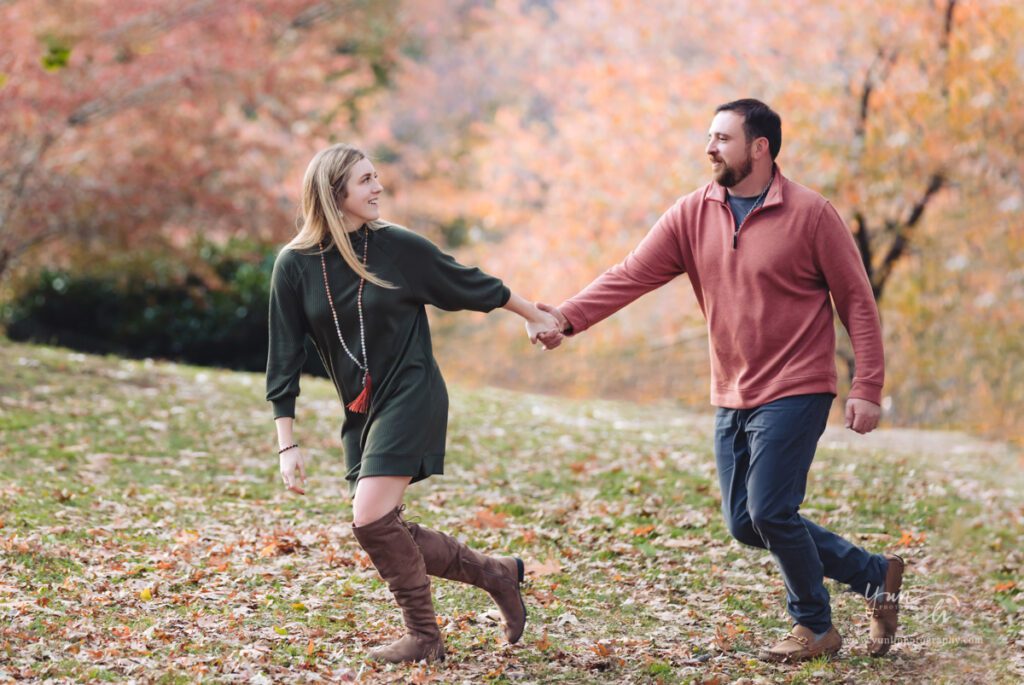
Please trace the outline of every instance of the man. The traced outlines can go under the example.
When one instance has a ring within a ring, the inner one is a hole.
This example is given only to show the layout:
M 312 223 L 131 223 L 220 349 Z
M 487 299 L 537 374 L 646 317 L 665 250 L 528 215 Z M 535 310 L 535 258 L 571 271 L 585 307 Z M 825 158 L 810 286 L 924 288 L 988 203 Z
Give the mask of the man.
M 706 150 L 715 180 L 675 202 L 632 253 L 558 308 L 538 305 L 558 317 L 561 328 L 538 336 L 547 348 L 557 347 L 564 335 L 577 335 L 636 299 L 681 274 L 687 274 L 708 325 L 711 360 L 711 403 L 716 405 L 715 448 L 724 515 L 731 534 L 741 543 L 770 550 L 781 571 L 794 628 L 783 640 L 761 652 L 762 657 L 774 661 L 798 661 L 838 652 L 843 641 L 831 622 L 830 601 L 822 576 L 836 579 L 867 598 L 872 612 L 869 652 L 878 657 L 888 652 L 896 632 L 904 561 L 894 554 L 874 555 L 798 515 L 816 447 L 837 389 L 832 301 L 849 334 L 855 354 L 856 372 L 845 408 L 846 427 L 864 435 L 877 426 L 884 369 L 880 323 L 872 292 L 852 236 L 832 206 L 820 195 L 784 177 L 775 161 L 781 146 L 781 119 L 760 100 L 743 99 L 718 106 L 710 128 Z

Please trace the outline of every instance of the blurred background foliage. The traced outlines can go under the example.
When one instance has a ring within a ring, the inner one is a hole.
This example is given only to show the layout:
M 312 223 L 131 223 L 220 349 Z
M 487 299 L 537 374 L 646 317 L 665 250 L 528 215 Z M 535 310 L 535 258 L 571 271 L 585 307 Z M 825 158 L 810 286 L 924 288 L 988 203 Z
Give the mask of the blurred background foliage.
M 68 268 L 46 267 L 28 277 L 19 289 L 19 296 L 9 303 L 7 334 L 14 340 L 43 340 L 85 351 L 140 357 L 163 357 L 250 370 L 265 369 L 266 348 L 250 343 L 266 337 L 267 319 L 266 307 L 273 256 L 268 250 L 231 241 L 222 246 L 203 243 L 186 262 L 177 254 L 147 251 L 114 254 L 108 259 Z
M 1021 440 L 1019 415 L 1024 404 L 1024 182 L 1024 8 L 1008 0 L 908 0 L 898 3 L 742 0 L 554 1 L 548 0 L 185 0 L 6 0 L 0 11 L 0 296 L 10 335 L 138 356 L 152 355 L 257 369 L 265 352 L 266 276 L 275 248 L 293 232 L 302 171 L 314 151 L 336 140 L 358 143 L 374 156 L 388 190 L 384 216 L 428 235 L 466 262 L 479 264 L 525 296 L 557 304 L 626 254 L 674 199 L 709 180 L 703 144 L 715 104 L 747 95 L 765 99 L 783 116 L 782 170 L 833 200 L 858 242 L 883 315 L 887 351 L 886 418 L 895 424 L 961 428 Z M 697 406 L 707 402 L 708 366 L 705 330 L 687 281 L 680 278 L 553 354 L 532 351 L 511 315 L 433 314 L 438 357 L 452 380 L 567 394 L 677 399 Z M 841 342 L 837 360 L 842 378 L 849 376 L 850 348 Z

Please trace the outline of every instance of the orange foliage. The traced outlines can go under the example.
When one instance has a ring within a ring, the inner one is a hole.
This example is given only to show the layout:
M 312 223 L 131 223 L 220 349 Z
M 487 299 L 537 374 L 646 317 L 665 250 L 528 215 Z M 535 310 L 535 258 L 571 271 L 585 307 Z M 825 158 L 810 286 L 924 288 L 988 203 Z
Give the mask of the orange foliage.
M 824 193 L 863 235 L 863 248 L 883 309 L 889 362 L 888 405 L 893 421 L 961 426 L 1019 436 L 1014 420 L 1024 402 L 1024 363 L 1019 340 L 1024 292 L 1021 240 L 1024 89 L 1015 38 L 1024 27 L 1020 3 L 928 1 L 871 5 L 814 3 L 679 3 L 665 0 L 643 3 L 561 3 L 549 9 L 499 1 L 469 32 L 448 38 L 444 49 L 415 65 L 399 83 L 401 97 L 421 102 L 418 147 L 435 151 L 437 166 L 417 164 L 415 173 L 400 159 L 389 171 L 403 178 L 398 213 L 416 227 L 465 223 L 472 245 L 462 256 L 501 276 L 524 295 L 557 303 L 624 256 L 675 198 L 707 181 L 704 134 L 715 104 L 741 96 L 762 97 L 783 113 L 784 141 L 780 164 L 789 176 Z M 440 356 L 459 378 L 558 392 L 701 401 L 707 394 L 707 356 L 701 321 L 684 278 L 626 309 L 554 354 L 531 358 L 515 327 L 493 317 L 480 326 L 441 319 Z M 490 355 L 464 354 L 486 339 Z
M 0 150 L 0 267 L 39 241 L 78 235 L 53 246 L 121 249 L 155 240 L 174 245 L 199 233 L 284 238 L 291 233 L 301 173 L 313 150 L 331 140 L 352 140 L 375 154 L 389 195 L 384 217 L 407 224 L 502 278 L 519 294 L 557 304 L 627 253 L 674 199 L 709 180 L 703 146 L 714 105 L 739 97 L 760 97 L 783 116 L 784 138 L 780 164 L 789 177 L 824 193 L 859 233 L 882 308 L 888 359 L 887 407 L 894 422 L 958 426 L 1019 437 L 1017 422 L 1024 399 L 1024 243 L 1024 92 L 1018 38 L 1024 28 L 1024 7 L 1010 0 L 912 0 L 896 3 L 736 0 L 523 3 L 519 2 L 287 0 L 189 2 L 176 9 L 153 0 L 31 2 L 0 3 Z M 553 354 L 532 351 L 512 317 L 463 314 L 434 317 L 441 366 L 456 380 L 570 394 L 706 402 L 708 366 L 702 320 L 685 277 L 650 295 Z

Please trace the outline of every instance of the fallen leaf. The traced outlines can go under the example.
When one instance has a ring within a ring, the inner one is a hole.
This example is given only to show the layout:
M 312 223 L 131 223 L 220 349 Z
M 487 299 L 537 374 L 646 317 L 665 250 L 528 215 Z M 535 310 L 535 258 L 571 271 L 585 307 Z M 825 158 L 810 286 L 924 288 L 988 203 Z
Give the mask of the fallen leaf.
M 548 634 L 546 628 L 545 628 L 540 639 L 534 642 L 534 644 L 537 649 L 541 651 L 547 651 L 551 647 L 551 643 L 548 638 Z
M 507 515 L 503 513 L 497 513 L 489 509 L 480 509 L 469 523 L 478 528 L 486 528 L 501 529 L 506 527 L 506 523 Z
M 182 545 L 190 545 L 196 543 L 199 538 L 198 532 L 194 530 L 180 530 L 174 537 L 174 541 Z
M 495 609 L 491 609 L 484 612 L 479 615 L 479 619 L 483 621 L 494 623 L 501 623 L 503 619 L 501 614 L 499 610 Z
M 733 647 L 735 639 L 740 630 L 733 624 L 727 624 L 724 629 L 720 626 L 716 627 L 714 638 L 715 645 L 723 652 L 731 651 Z
M 551 558 L 544 562 L 534 562 L 526 565 L 525 574 L 530 576 L 539 577 L 553 574 L 561 572 L 562 566 L 560 562 L 555 558 Z
M 559 626 L 564 626 L 568 624 L 575 626 L 579 625 L 579 620 L 573 613 L 569 612 L 565 612 L 559 616 L 555 623 Z
M 540 590 L 534 588 L 529 591 L 528 594 L 538 601 L 542 605 L 546 607 L 557 601 L 557 597 L 553 593 Z
M 662 538 L 658 544 L 662 547 L 680 549 L 691 549 L 703 547 L 708 542 L 700 538 Z

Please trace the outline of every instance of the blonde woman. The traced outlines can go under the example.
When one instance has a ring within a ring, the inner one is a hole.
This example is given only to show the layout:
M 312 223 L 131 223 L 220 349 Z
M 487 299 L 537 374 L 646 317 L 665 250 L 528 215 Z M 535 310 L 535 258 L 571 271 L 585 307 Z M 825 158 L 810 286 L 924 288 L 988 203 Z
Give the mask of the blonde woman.
M 385 662 L 444 660 L 445 650 L 432 603 L 429 575 L 465 582 L 487 591 L 503 615 L 505 637 L 511 644 L 520 640 L 527 614 L 520 592 L 524 564 L 519 558 L 484 556 L 445 534 L 402 520 L 402 499 L 409 484 L 443 472 L 448 406 L 446 387 L 432 351 L 425 304 L 448 310 L 490 311 L 502 307 L 522 316 L 531 339 L 557 325 L 553 317 L 511 292 L 499 279 L 460 264 L 417 233 L 379 220 L 382 188 L 372 161 L 357 148 L 340 144 L 320 151 L 310 162 L 303 182 L 302 227 L 276 258 L 271 285 L 267 400 L 273 403 L 284 486 L 302 495 L 305 482 L 305 459 L 292 431 L 306 336 L 310 337 L 345 407 L 341 433 L 353 506 L 353 532 L 401 607 L 407 634 L 392 644 L 371 650 L 368 657 Z

